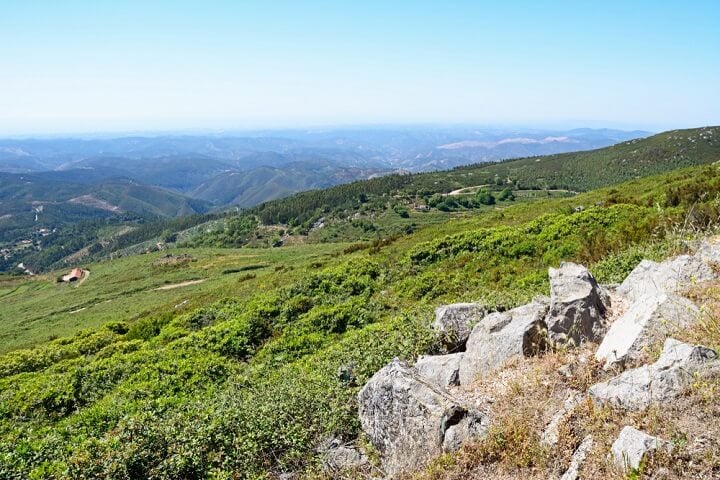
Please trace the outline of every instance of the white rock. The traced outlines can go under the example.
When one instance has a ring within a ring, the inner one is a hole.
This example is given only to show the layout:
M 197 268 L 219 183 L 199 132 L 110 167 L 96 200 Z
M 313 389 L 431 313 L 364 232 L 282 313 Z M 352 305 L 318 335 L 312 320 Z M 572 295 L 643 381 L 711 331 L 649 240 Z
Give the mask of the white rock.
M 355 447 L 350 445 L 346 445 L 336 441 L 327 446 L 329 447 L 324 451 L 324 460 L 323 467 L 329 473 L 338 473 L 350 470 L 354 470 L 369 466 L 369 460 L 365 454 Z
M 615 465 L 623 470 L 633 469 L 637 469 L 640 465 L 645 455 L 650 452 L 662 449 L 669 451 L 672 449 L 672 444 L 659 438 L 651 436 L 630 426 L 625 426 L 618 437 L 612 445 L 612 452 Z
M 593 440 L 592 436 L 588 435 L 582 441 L 572 456 L 570 464 L 568 469 L 561 478 L 561 480 L 578 480 L 580 469 L 588 454 L 593 446 Z
M 548 348 L 547 328 L 543 319 L 548 309 L 548 305 L 546 299 L 539 299 L 529 304 L 504 312 L 495 312 L 484 318 L 473 330 L 468 340 L 465 354 L 460 363 L 460 385 L 471 384 L 480 373 L 487 373 L 500 368 L 512 359 L 535 355 Z
M 568 262 L 563 262 L 558 269 L 550 268 L 549 273 L 551 295 L 549 312 L 545 320 L 547 325 L 550 338 L 556 343 L 563 344 L 579 345 L 586 340 L 593 341 L 602 337 L 605 327 L 603 320 L 610 303 L 609 297 L 601 288 L 587 269 L 580 265 Z
M 607 404 L 628 410 L 641 410 L 656 402 L 661 403 L 674 399 L 693 381 L 694 375 L 704 369 L 712 368 L 718 364 L 717 352 L 702 346 L 694 346 L 671 339 L 666 339 L 662 353 L 658 361 L 653 364 L 630 370 L 605 382 L 599 383 L 591 386 L 588 392 L 592 400 L 597 404 Z
M 715 270 L 720 266 L 720 237 L 714 237 L 703 240 L 695 254 L 696 258 L 705 263 Z
M 466 342 L 474 326 L 485 316 L 487 312 L 481 305 L 473 303 L 459 303 L 437 307 L 435 311 L 435 320 L 432 327 L 440 334 L 441 334 L 452 349 L 460 349 L 464 348 Z
M 460 365 L 464 352 L 453 354 L 429 356 L 423 356 L 419 357 L 414 366 L 422 376 L 429 380 L 437 386 L 443 388 L 459 385 L 459 373 Z
M 560 408 L 554 415 L 541 436 L 541 444 L 548 447 L 556 445 L 559 439 L 559 427 L 563 420 L 567 418 L 570 413 L 579 405 L 582 397 L 579 391 L 571 390 L 562 406 Z
M 662 293 L 680 293 L 695 283 L 717 278 L 715 271 L 704 261 L 698 256 L 683 255 L 659 263 L 644 259 L 617 288 L 617 292 L 625 296 L 631 303 L 635 301 Z
M 444 449 L 472 436 L 481 435 L 487 427 L 487 417 L 464 406 L 456 399 L 419 374 L 417 370 L 398 360 L 394 360 L 375 374 L 359 392 L 359 415 L 362 428 L 369 440 L 380 454 L 382 466 L 386 474 L 391 478 L 420 468 L 433 458 L 443 453 Z
M 662 340 L 668 335 L 679 329 L 685 328 L 696 322 L 700 313 L 698 309 L 690 300 L 671 293 L 654 292 L 654 294 L 644 298 L 636 300 L 626 312 L 612 324 L 597 351 L 595 357 L 598 361 L 604 361 L 607 368 L 615 364 L 638 359 L 644 350 L 656 342 Z

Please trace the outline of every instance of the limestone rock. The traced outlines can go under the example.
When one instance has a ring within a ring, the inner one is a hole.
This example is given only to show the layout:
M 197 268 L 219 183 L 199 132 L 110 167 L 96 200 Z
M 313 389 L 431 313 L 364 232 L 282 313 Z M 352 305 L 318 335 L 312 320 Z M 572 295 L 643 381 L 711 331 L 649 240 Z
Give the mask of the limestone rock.
M 593 440 L 592 436 L 588 435 L 582 441 L 572 456 L 570 464 L 568 469 L 561 478 L 561 480 L 578 480 L 580 469 L 588 454 L 593 446 Z
M 645 455 L 650 452 L 662 449 L 669 451 L 672 449 L 672 445 L 668 442 L 656 437 L 651 436 L 641 431 L 629 426 L 625 426 L 618 437 L 612 445 L 612 453 L 614 462 L 616 466 L 624 470 L 631 469 L 637 469 Z
M 603 319 L 610 304 L 610 298 L 597 283 L 588 270 L 584 267 L 575 263 L 563 262 L 558 269 L 550 268 L 549 272 L 551 296 L 549 312 L 545 320 L 547 324 L 549 335 L 554 342 L 561 344 L 569 343 L 576 346 L 586 340 L 593 341 L 601 337 L 605 330 Z
M 415 367 L 421 375 L 439 387 L 444 388 L 459 385 L 459 373 L 460 365 L 464 352 L 445 355 L 423 356 L 419 357 L 415 364 Z
M 637 360 L 645 348 L 664 338 L 678 329 L 685 328 L 696 322 L 700 313 L 698 309 L 690 300 L 671 293 L 657 293 L 639 300 L 632 304 L 626 313 L 614 322 L 608 331 L 598 349 L 595 356 L 598 361 L 605 361 L 607 367 L 630 360 Z
M 433 324 L 435 331 L 442 335 L 451 350 L 462 350 L 472 330 L 473 326 L 485 316 L 487 312 L 481 305 L 473 303 L 459 303 L 437 307 L 435 313 L 435 320 Z
M 468 340 L 465 354 L 460 363 L 459 382 L 463 385 L 471 383 L 479 373 L 483 372 L 487 373 L 499 368 L 512 359 L 535 355 L 547 349 L 549 345 L 547 337 L 547 328 L 544 319 L 548 306 L 546 299 L 539 299 L 531 303 L 506 312 L 495 312 L 484 318 L 473 330 Z
M 679 293 L 697 282 L 705 281 L 717 278 L 717 275 L 713 269 L 703 258 L 703 254 L 694 256 L 682 255 L 659 263 L 648 260 L 643 260 L 618 287 L 617 292 L 625 296 L 631 303 L 640 299 L 654 296 L 658 293 Z
M 416 369 L 396 359 L 376 373 L 359 392 L 359 414 L 362 428 L 370 441 L 380 454 L 383 468 L 389 477 L 416 470 L 441 453 L 448 445 L 455 446 L 459 440 L 483 433 L 487 425 L 487 418 L 478 412 L 470 412 L 454 398 L 418 373 Z
M 598 404 L 608 403 L 613 406 L 629 410 L 641 410 L 646 408 L 654 402 L 662 403 L 676 398 L 693 380 L 694 375 L 704 369 L 711 368 L 718 363 L 717 355 L 715 351 L 702 346 L 694 346 L 671 339 L 666 339 L 662 353 L 658 361 L 653 364 L 630 370 L 605 382 L 599 383 L 590 387 L 589 394 L 592 400 Z

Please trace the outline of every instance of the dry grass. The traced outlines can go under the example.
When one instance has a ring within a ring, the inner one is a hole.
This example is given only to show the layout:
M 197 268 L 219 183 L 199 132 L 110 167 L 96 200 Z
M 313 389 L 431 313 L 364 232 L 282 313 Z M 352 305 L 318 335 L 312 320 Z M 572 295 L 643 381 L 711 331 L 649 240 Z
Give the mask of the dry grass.
M 452 393 L 468 403 L 478 405 L 489 404 L 492 425 L 483 441 L 464 446 L 457 454 L 443 456 L 414 478 L 430 480 L 471 479 L 508 479 L 512 478 L 543 479 L 560 475 L 567 465 L 575 447 L 558 449 L 542 445 L 539 438 L 549 422 L 572 390 L 583 390 L 597 378 L 600 368 L 592 359 L 592 345 L 570 352 L 551 352 L 540 357 L 518 361 L 491 376 L 480 379 L 478 383 L 469 388 L 459 389 Z

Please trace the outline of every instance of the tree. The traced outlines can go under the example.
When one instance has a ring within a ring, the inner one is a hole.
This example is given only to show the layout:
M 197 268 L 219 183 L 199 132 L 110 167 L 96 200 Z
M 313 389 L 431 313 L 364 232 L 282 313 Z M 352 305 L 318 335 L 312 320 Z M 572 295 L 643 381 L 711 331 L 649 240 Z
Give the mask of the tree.
M 498 196 L 498 200 L 501 201 L 506 201 L 504 200 L 513 201 L 515 200 L 515 196 L 510 188 L 506 188 L 502 190 Z
M 496 201 L 495 197 L 487 190 L 482 190 L 477 191 L 476 198 L 478 202 L 484 205 L 495 205 Z

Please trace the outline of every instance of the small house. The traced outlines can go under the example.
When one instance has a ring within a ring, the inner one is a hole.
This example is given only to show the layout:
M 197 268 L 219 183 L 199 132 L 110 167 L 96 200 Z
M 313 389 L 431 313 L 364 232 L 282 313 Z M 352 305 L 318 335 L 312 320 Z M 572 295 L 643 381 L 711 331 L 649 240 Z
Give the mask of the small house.
M 78 268 L 73 268 L 70 273 L 62 277 L 63 282 L 71 282 L 76 281 L 82 278 L 83 274 L 84 273 L 82 269 Z

